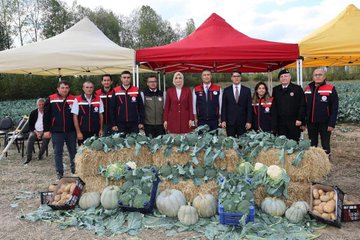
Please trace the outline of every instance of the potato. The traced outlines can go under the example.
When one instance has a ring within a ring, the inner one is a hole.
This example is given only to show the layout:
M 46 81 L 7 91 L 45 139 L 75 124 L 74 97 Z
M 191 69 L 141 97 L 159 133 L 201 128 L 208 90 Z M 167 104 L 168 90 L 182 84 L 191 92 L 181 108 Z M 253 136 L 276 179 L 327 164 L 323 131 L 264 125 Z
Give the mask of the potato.
M 54 199 L 54 203 L 56 200 L 56 202 L 60 200 L 61 199 L 61 195 L 55 195 Z
M 321 201 L 320 199 L 316 199 L 313 201 L 313 205 L 316 206 L 320 205 Z
M 335 213 L 331 213 L 330 216 L 331 221 L 332 220 L 336 220 L 336 216 Z
M 320 198 L 321 201 L 324 202 L 328 202 L 330 199 L 330 197 L 326 195 L 321 195 Z
M 48 191 L 54 192 L 57 186 L 58 185 L 52 184 L 48 186 Z
M 58 194 L 62 194 L 65 190 L 65 187 L 67 187 L 63 184 L 62 184 L 57 192 Z
M 69 193 L 70 192 L 71 184 L 72 183 L 69 183 L 65 185 L 64 192 Z
M 324 191 L 321 189 L 319 189 L 318 192 L 320 196 L 323 195 L 324 195 Z
M 65 198 L 67 202 L 72 196 L 72 194 L 67 194 Z
M 329 195 L 332 200 L 335 194 L 335 192 L 334 191 L 330 191 L 329 194 Z
M 76 183 L 74 182 L 75 183 L 71 183 L 71 185 L 69 193 L 72 194 L 74 191 L 76 187 Z
M 322 212 L 321 217 L 325 219 L 330 219 L 330 214 L 324 213 L 323 214 Z
M 315 206 L 313 207 L 313 211 L 316 211 L 320 213 L 321 215 L 323 212 L 323 210 L 321 206 L 319 205 L 320 206 Z
M 325 205 L 324 204 L 323 211 L 327 213 L 331 213 L 335 211 L 335 208 L 336 204 L 334 200 L 332 200 L 328 201 Z
M 320 197 L 319 193 L 317 189 L 313 189 L 313 195 L 314 199 L 319 199 L 319 195 Z

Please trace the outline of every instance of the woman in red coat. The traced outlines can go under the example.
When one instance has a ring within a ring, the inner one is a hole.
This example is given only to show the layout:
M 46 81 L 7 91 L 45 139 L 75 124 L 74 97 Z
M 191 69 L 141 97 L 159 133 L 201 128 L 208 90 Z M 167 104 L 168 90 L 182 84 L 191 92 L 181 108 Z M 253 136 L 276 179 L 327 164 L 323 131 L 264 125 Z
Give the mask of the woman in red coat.
M 191 88 L 183 86 L 184 82 L 184 75 L 180 72 L 175 72 L 173 79 L 173 83 L 175 87 L 169 88 L 166 93 L 165 107 L 164 112 L 164 128 L 170 133 L 187 133 L 192 131 L 192 126 L 194 118 L 193 114 L 192 101 L 192 97 Z

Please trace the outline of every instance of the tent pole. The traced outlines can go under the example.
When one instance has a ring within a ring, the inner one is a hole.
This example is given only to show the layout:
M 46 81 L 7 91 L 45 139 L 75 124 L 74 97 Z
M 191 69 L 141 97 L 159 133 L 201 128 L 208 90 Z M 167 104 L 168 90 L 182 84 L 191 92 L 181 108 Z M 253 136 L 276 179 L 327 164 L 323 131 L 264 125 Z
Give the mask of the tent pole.
M 302 75 L 303 67 L 303 59 L 300 59 L 299 64 L 299 69 L 300 71 L 299 72 L 300 86 L 303 87 L 303 73 Z
M 61 74 L 61 68 L 58 68 L 58 76 L 59 76 L 58 80 L 60 83 L 62 79 L 60 78 L 62 77 Z
M 161 89 L 161 74 L 162 73 L 158 72 L 158 85 L 160 91 Z
M 137 86 L 139 89 L 139 66 L 137 63 L 136 68 L 136 74 L 137 76 L 136 75 Z
M 135 66 L 133 63 L 132 70 L 132 74 L 133 84 L 135 87 L 136 79 L 136 75 L 135 70 L 136 72 L 135 67 Z
M 268 86 L 270 97 L 272 94 L 272 87 L 273 89 L 272 84 L 273 86 L 272 81 L 272 74 L 270 70 L 268 72 Z
M 163 88 L 165 92 L 166 90 L 166 74 L 167 73 L 163 72 L 163 84 L 164 88 Z
M 296 62 L 296 76 L 297 84 L 300 85 L 299 68 L 299 64 L 300 66 L 299 59 L 297 59 Z

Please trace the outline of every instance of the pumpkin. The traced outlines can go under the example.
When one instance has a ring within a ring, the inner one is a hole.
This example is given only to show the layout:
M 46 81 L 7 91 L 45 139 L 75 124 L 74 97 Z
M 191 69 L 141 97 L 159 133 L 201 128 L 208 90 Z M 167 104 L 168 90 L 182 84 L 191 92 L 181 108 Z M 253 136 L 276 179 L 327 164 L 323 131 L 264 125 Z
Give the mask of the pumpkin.
M 297 207 L 298 207 L 304 211 L 304 213 L 307 213 L 308 212 L 310 208 L 309 204 L 305 201 L 298 201 L 292 204 Z
M 281 216 L 285 213 L 286 207 L 285 202 L 280 199 L 273 197 L 275 198 L 270 197 L 266 197 L 261 204 L 261 207 L 262 211 L 273 216 Z
M 214 196 L 210 194 L 200 194 L 194 198 L 193 203 L 193 207 L 195 207 L 200 217 L 211 217 L 215 215 L 217 210 L 217 202 Z
M 91 208 L 91 207 L 95 207 L 95 208 L 99 206 L 100 202 L 100 194 L 97 192 L 90 192 L 82 194 L 81 199 L 80 197 L 79 204 L 80 208 L 85 210 Z
M 107 186 L 103 191 L 101 195 L 101 205 L 106 209 L 116 209 L 118 205 L 118 200 L 119 190 L 120 190 L 118 186 Z
M 307 212 L 309 209 L 309 205 L 304 201 L 300 201 L 293 203 L 290 208 L 287 209 L 285 213 L 285 217 L 292 223 L 298 223 L 302 221 L 307 213 Z
M 181 206 L 186 205 L 186 202 L 184 194 L 180 191 L 175 189 L 166 189 L 160 193 L 156 200 L 156 205 L 160 213 L 161 213 L 169 217 L 176 217 Z
M 179 210 L 177 215 L 180 222 L 185 225 L 191 225 L 195 224 L 198 220 L 198 214 L 196 208 L 191 206 L 190 203 L 187 205 L 185 205 L 181 206 Z

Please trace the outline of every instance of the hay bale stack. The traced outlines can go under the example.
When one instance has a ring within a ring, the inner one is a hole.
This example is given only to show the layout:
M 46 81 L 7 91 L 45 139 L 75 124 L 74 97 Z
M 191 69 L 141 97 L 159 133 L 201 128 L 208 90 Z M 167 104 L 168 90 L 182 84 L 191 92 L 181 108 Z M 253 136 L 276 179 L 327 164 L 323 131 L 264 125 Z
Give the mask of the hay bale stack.
M 76 172 L 80 177 L 89 176 L 98 176 L 98 167 L 101 163 L 101 165 L 106 166 L 111 163 L 122 162 L 120 163 L 125 163 L 130 160 L 135 161 L 138 166 L 147 166 L 152 165 L 152 156 L 150 155 L 147 147 L 142 147 L 140 153 L 136 157 L 134 147 L 131 148 L 125 148 L 115 151 L 111 151 L 106 153 L 102 151 L 95 151 L 88 149 L 84 149 L 76 155 L 75 161 L 76 167 Z
M 289 155 L 285 152 L 285 162 L 283 166 L 278 159 L 280 149 L 275 149 L 273 148 L 259 154 L 255 161 L 256 162 L 260 162 L 264 164 L 269 166 L 274 164 L 278 165 L 282 167 L 286 170 L 292 181 L 296 182 L 301 181 L 305 182 L 316 181 L 322 180 L 331 170 L 331 165 L 329 160 L 326 154 L 323 149 L 319 148 L 311 147 L 310 149 L 305 151 L 304 157 L 298 167 L 293 166 L 292 162 L 296 157 L 297 153 Z
M 237 171 L 237 166 L 240 164 L 241 160 L 235 150 L 231 149 L 226 149 L 228 150 L 224 150 L 224 154 L 225 158 L 223 159 L 216 159 L 214 163 L 214 167 L 217 169 L 225 170 L 228 172 L 233 172 Z
M 310 183 L 306 182 L 292 182 L 292 180 L 289 184 L 288 189 L 288 200 L 283 197 L 281 197 L 285 202 L 287 206 L 290 206 L 293 202 L 300 201 L 305 201 L 309 202 L 310 194 Z M 255 199 L 255 203 L 259 206 L 260 206 L 262 201 L 268 196 L 263 186 L 259 186 L 255 191 L 255 195 L 254 193 Z
M 188 202 L 192 202 L 195 197 L 199 194 L 203 194 L 207 193 L 212 194 L 216 199 L 218 195 L 218 187 L 216 181 L 212 180 L 202 184 L 201 186 L 196 186 L 194 185 L 192 180 L 190 180 L 180 181 L 179 183 L 175 184 L 171 181 L 165 180 L 166 181 L 161 181 L 159 187 L 160 191 L 162 191 L 166 189 L 176 189 L 180 191 L 184 194 L 187 201 Z
M 189 151 L 182 153 L 176 153 L 177 147 L 172 147 L 172 151 L 170 155 L 165 157 L 164 152 L 166 148 L 167 147 L 161 147 L 160 149 L 153 154 L 152 153 L 153 164 L 158 167 L 164 166 L 165 165 L 169 163 L 171 165 L 175 165 L 179 164 L 180 165 L 184 165 L 191 161 L 192 159 Z M 149 154 L 151 154 L 150 151 Z M 199 156 L 198 159 L 200 158 Z
M 106 186 L 106 181 L 104 177 L 102 176 L 85 176 L 80 178 L 86 183 L 84 192 L 97 192 L 101 193 Z M 108 183 L 109 187 L 111 185 L 122 186 L 124 180 L 119 180 L 121 181 L 109 181 Z

